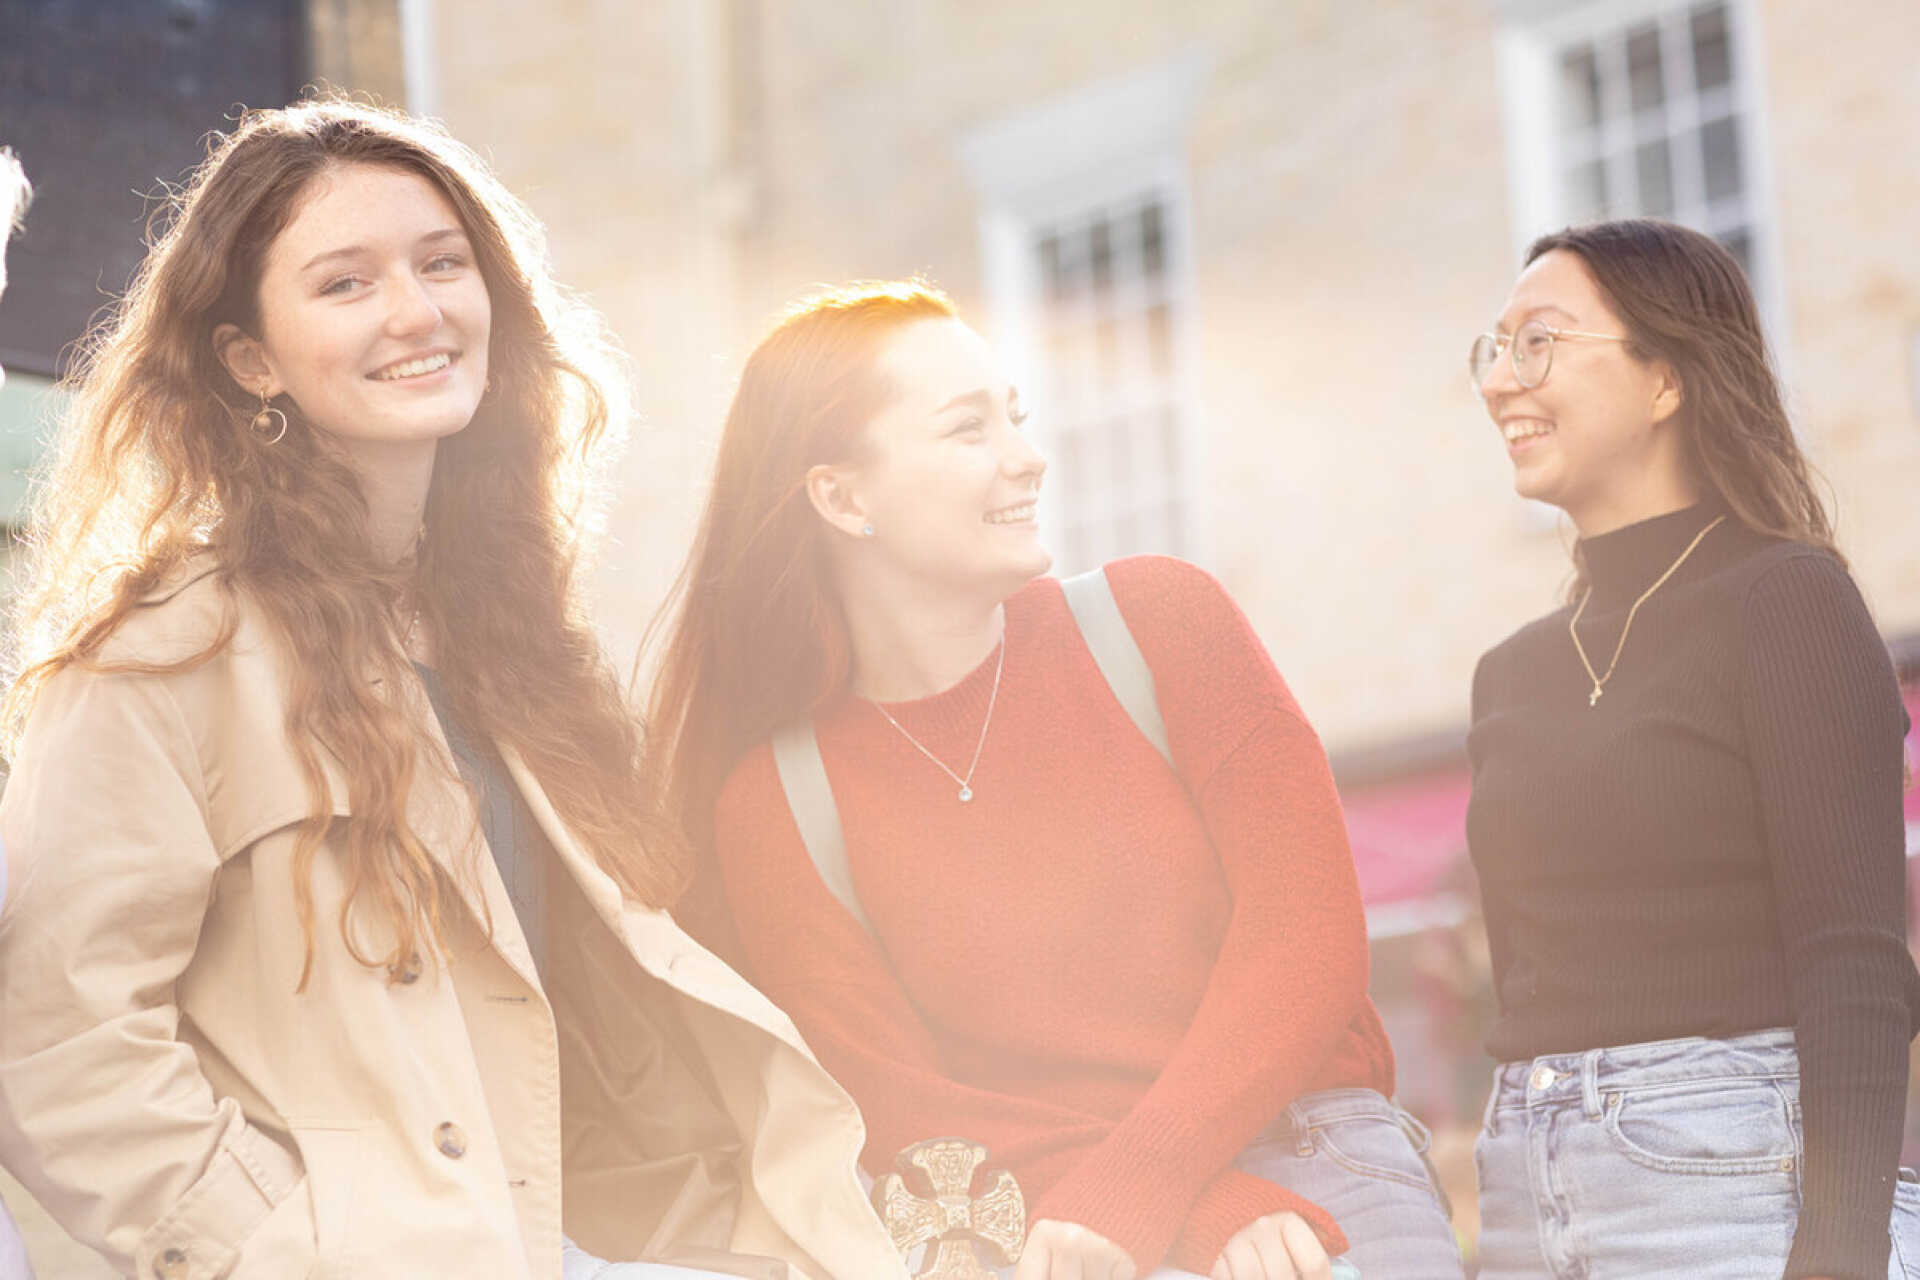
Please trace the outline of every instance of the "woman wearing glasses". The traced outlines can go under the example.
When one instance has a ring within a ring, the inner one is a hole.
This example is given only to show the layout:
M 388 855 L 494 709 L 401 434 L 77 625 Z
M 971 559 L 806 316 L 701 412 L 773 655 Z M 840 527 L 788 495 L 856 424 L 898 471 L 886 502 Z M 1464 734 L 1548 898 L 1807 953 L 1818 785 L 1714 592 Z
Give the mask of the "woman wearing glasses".
M 712 495 L 684 578 L 684 605 L 663 661 L 652 726 L 672 808 L 716 861 L 746 967 L 787 1011 L 865 1114 L 867 1169 L 884 1175 L 907 1145 L 953 1135 L 982 1145 L 1023 1187 L 1030 1226 L 1017 1280 L 1193 1273 L 1221 1280 L 1326 1280 L 1341 1251 L 1372 1280 L 1459 1277 L 1458 1249 L 1414 1141 L 1418 1125 L 1391 1104 L 1392 1056 L 1366 990 L 1367 940 L 1337 796 L 1319 742 L 1239 610 L 1207 574 L 1167 557 L 1136 557 L 1107 566 L 1114 622 L 1138 647 L 1171 762 L 1117 700 L 1040 546 L 1035 504 L 1046 464 L 1021 426 L 1027 415 L 991 353 L 940 293 L 914 283 L 836 290 L 802 305 L 748 360 L 723 436 Z M 817 818 L 823 791 L 854 892 L 834 901 Z M 792 782 L 794 725 L 811 749 L 816 790 Z
M 1473 682 L 1471 850 L 1481 878 L 1501 1012 L 1488 1044 L 1500 1065 L 1480 1142 L 1482 1280 L 1543 1276 L 1844 1277 L 1920 1276 L 1920 1188 L 1898 1170 L 1907 1071 L 1920 983 L 1905 944 L 1901 707 L 1889 659 L 1833 539 L 1767 360 L 1754 301 L 1736 261 L 1710 238 L 1664 223 L 1626 220 L 1574 229 L 1536 241 L 1494 333 L 1474 344 L 1471 373 L 1511 457 L 1518 493 L 1562 508 L 1580 533 L 1568 606 L 1526 626 L 1482 658 Z

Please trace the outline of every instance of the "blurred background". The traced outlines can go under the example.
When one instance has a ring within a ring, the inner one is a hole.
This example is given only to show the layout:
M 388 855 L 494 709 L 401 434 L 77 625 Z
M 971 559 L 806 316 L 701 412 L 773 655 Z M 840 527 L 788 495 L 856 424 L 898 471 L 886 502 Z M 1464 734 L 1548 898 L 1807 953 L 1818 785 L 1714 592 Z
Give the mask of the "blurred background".
M 1467 386 L 1466 349 L 1498 313 L 1530 237 L 1573 221 L 1635 213 L 1670 217 L 1717 235 L 1753 278 L 1803 440 L 1836 499 L 1839 535 L 1920 714 L 1920 13 L 1911 0 L 564 0 L 0 0 L 0 141 L 16 149 L 39 191 L 0 310 L 0 521 L 15 522 L 67 348 L 138 263 L 149 197 L 180 177 L 240 106 L 278 105 L 324 83 L 442 118 L 545 220 L 559 277 L 602 308 L 633 359 L 641 417 L 622 467 L 596 586 L 605 637 L 626 663 L 685 551 L 732 382 L 746 353 L 785 302 L 814 282 L 922 273 L 948 289 L 1011 365 L 1051 463 L 1041 520 L 1062 573 L 1142 550 L 1186 556 L 1219 576 L 1253 620 L 1333 754 L 1368 905 L 1376 994 L 1400 1055 L 1401 1098 L 1432 1125 L 1463 1241 L 1474 1237 L 1471 1142 L 1490 1067 L 1478 1044 L 1491 997 L 1463 833 L 1468 678 L 1479 653 L 1560 599 L 1571 534 L 1552 512 L 1514 498 L 1502 443 Z M 30 1230 L 42 1276 L 101 1275 L 93 1256 L 58 1237 L 10 1182 L 0 1189 Z M 1920 853 L 1920 797 L 1908 794 L 1908 854 Z

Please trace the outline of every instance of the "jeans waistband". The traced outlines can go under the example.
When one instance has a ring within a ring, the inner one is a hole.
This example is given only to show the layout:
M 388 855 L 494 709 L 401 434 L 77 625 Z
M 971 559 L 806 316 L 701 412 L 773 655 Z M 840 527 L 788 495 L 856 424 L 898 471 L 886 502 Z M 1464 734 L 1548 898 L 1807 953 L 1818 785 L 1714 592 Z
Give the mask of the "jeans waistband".
M 1722 1038 L 1690 1037 L 1600 1048 L 1580 1052 L 1543 1055 L 1529 1060 L 1504 1063 L 1496 1068 L 1490 1110 L 1517 1110 L 1546 1103 L 1579 1100 L 1591 1114 L 1598 1114 L 1604 1092 L 1721 1080 L 1797 1080 L 1799 1070 L 1794 1031 L 1789 1028 L 1777 1028 Z

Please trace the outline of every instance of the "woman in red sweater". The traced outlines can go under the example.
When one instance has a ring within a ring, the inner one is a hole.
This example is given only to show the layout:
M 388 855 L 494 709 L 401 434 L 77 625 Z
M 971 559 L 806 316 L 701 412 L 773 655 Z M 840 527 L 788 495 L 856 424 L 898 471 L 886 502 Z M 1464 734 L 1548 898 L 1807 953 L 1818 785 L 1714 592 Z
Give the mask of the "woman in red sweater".
M 984 344 L 937 291 L 912 283 L 851 286 L 803 302 L 752 354 L 736 396 L 654 696 L 653 729 L 664 794 L 717 874 L 689 894 L 682 910 L 780 1003 L 863 1110 L 866 1169 L 881 1174 L 909 1144 L 950 1135 L 981 1144 L 1023 1187 L 1030 1226 L 1017 1280 L 1197 1273 L 1227 1280 L 1327 1277 L 1339 1253 L 1370 1279 L 1460 1276 L 1452 1233 L 1415 1139 L 1419 1124 L 1391 1104 L 1392 1054 L 1368 995 L 1363 909 L 1333 785 L 1321 746 L 1244 617 L 1210 576 L 1177 560 L 1143 556 L 1106 567 L 1112 597 L 1150 673 L 1173 768 L 1122 707 L 1081 635 L 1039 541 L 1034 509 L 1045 464 L 1021 429 L 1026 413 Z M 768 739 L 794 723 L 812 726 L 855 893 L 845 906 L 812 861 Z

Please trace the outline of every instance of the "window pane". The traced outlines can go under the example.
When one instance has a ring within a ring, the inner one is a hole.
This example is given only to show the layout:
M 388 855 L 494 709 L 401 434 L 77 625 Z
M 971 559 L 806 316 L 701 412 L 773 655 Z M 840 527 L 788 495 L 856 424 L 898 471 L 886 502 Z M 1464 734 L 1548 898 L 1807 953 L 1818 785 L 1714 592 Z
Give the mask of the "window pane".
M 1691 19 L 1695 82 L 1697 90 L 1704 91 L 1729 84 L 1732 78 L 1730 37 L 1725 6 L 1716 4 L 1696 10 Z
M 1627 51 L 1631 105 L 1635 112 L 1660 106 L 1665 101 L 1660 60 L 1659 28 L 1649 25 L 1634 29 L 1628 36 Z
M 1049 337 L 1047 344 L 1051 399 L 1059 411 L 1071 415 L 1078 407 L 1086 375 L 1083 366 L 1085 358 L 1084 332 L 1058 327 Z
M 1061 246 L 1057 235 L 1049 233 L 1040 239 L 1038 247 L 1043 285 L 1047 296 L 1051 299 L 1061 295 Z
M 1736 121 L 1730 118 L 1704 125 L 1700 131 L 1706 195 L 1710 202 L 1737 195 L 1743 190 Z
M 1110 224 L 1103 219 L 1092 227 L 1090 239 L 1091 251 L 1091 274 L 1094 288 L 1097 293 L 1103 293 L 1111 288 L 1113 277 L 1113 250 Z
M 1162 210 L 1158 203 L 1151 203 L 1142 209 L 1139 216 L 1141 245 L 1142 269 L 1145 276 L 1152 277 L 1163 274 L 1165 269 L 1165 252 Z
M 1169 307 L 1164 303 L 1157 303 L 1146 311 L 1147 335 L 1150 366 L 1154 375 L 1159 378 L 1167 378 L 1173 375 L 1172 327 Z
M 1673 212 L 1670 148 L 1665 138 L 1641 146 L 1636 151 L 1640 213 L 1652 217 L 1669 217 Z
M 1563 54 L 1561 60 L 1562 104 L 1564 129 L 1572 130 L 1590 127 L 1598 122 L 1600 114 L 1600 80 L 1592 46 L 1580 46 Z
M 1568 207 L 1572 222 L 1584 221 L 1606 216 L 1608 209 L 1608 197 L 1604 160 L 1596 160 L 1578 167 L 1569 173 Z
M 1083 283 L 1085 244 L 1084 236 L 1072 233 L 1049 234 L 1042 243 L 1043 267 L 1048 276 L 1048 293 L 1051 300 L 1064 301 L 1071 299 L 1081 288 Z
M 1104 387 L 1111 387 L 1116 383 L 1120 372 L 1118 329 L 1114 320 L 1109 317 L 1099 321 L 1095 328 L 1096 367 L 1095 375 Z

